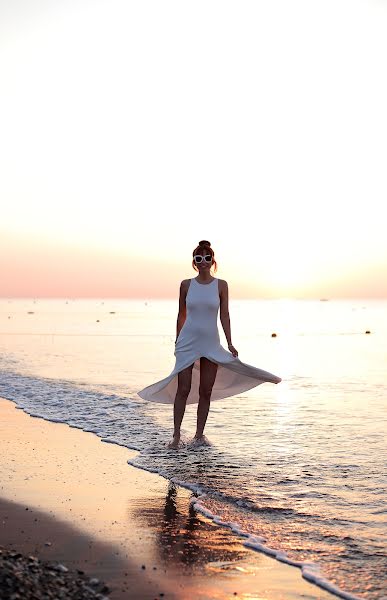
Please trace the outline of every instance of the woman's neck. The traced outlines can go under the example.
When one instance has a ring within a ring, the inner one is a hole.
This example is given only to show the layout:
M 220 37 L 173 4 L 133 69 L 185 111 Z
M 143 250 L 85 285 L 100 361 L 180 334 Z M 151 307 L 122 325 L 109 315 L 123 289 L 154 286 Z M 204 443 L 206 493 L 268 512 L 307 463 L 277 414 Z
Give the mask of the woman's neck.
M 214 278 L 209 271 L 208 272 L 200 273 L 198 275 L 196 279 L 201 283 L 210 283 Z

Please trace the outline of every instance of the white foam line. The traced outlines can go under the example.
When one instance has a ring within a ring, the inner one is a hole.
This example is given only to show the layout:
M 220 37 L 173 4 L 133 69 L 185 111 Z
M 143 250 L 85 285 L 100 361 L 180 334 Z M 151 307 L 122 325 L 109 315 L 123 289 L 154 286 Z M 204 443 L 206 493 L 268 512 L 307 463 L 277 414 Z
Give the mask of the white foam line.
M 58 417 L 45 416 L 38 413 L 33 412 L 27 407 L 21 404 L 17 404 L 15 400 L 7 398 L 5 399 L 15 404 L 15 409 L 20 409 L 31 417 L 36 418 L 40 418 L 46 421 L 56 423 L 60 423 L 65 424 L 72 428 L 78 429 L 88 433 L 92 433 L 98 437 L 99 437 L 102 442 L 115 444 L 133 450 L 140 452 L 142 450 L 135 446 L 131 446 L 127 444 L 123 444 L 116 440 L 112 440 L 109 438 L 102 438 L 97 429 L 88 429 L 78 424 L 74 423 L 70 423 L 64 419 L 56 418 Z M 132 465 L 137 468 L 139 468 L 135 465 Z
M 302 577 L 321 588 L 347 600 L 361 600 L 359 597 L 354 595 L 339 588 L 322 576 L 319 571 L 319 567 L 312 563 L 308 564 L 306 563 L 301 567 L 302 571 Z
M 134 450 L 140 452 L 141 450 L 140 448 L 133 446 L 135 445 L 129 446 L 125 443 L 125 444 L 117 440 L 109 438 L 101 438 L 101 442 L 117 445 L 123 447 Z

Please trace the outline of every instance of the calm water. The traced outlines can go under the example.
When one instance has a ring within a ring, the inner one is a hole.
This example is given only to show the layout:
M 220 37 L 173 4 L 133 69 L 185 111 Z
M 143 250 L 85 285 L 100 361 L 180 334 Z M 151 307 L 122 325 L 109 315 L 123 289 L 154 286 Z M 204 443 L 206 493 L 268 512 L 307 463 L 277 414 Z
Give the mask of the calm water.
M 320 569 L 319 577 L 356 596 L 371 599 L 387 596 L 387 564 L 385 538 L 387 515 L 386 493 L 387 301 L 235 301 L 230 304 L 233 338 L 241 360 L 280 375 L 284 381 L 278 386 L 265 384 L 240 396 L 212 403 L 206 434 L 214 445 L 194 450 L 188 445 L 177 453 L 164 448 L 171 435 L 172 407 L 143 402 L 134 392 L 166 375 L 172 370 L 177 303 L 168 301 L 60 300 L 0 300 L 0 396 L 13 400 L 28 412 L 97 433 L 102 438 L 140 450 L 135 465 L 180 481 L 207 495 L 201 499 L 201 506 L 249 537 L 249 542 L 285 552 L 289 559 L 303 563 L 315 563 Z M 183 423 L 187 443 L 195 432 L 195 406 L 189 406 Z

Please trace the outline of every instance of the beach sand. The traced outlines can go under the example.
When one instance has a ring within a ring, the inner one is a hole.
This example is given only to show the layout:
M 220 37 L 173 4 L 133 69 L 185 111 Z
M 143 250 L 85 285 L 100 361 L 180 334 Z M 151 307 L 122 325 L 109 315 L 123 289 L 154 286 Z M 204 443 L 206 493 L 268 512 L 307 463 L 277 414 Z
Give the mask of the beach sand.
M 241 598 L 248 599 L 333 599 L 332 595 L 303 580 L 299 569 L 279 562 L 243 546 L 242 540 L 227 529 L 217 526 L 194 510 L 190 504 L 191 491 L 175 486 L 159 476 L 131 467 L 126 461 L 137 453 L 126 448 L 104 443 L 96 436 L 61 423 L 53 423 L 29 416 L 9 401 L 0 399 L 1 460 L 0 465 L 0 545 L 46 560 L 59 561 L 70 569 L 82 569 L 88 576 L 100 578 L 110 587 L 110 599 L 136 598 L 205 599 Z

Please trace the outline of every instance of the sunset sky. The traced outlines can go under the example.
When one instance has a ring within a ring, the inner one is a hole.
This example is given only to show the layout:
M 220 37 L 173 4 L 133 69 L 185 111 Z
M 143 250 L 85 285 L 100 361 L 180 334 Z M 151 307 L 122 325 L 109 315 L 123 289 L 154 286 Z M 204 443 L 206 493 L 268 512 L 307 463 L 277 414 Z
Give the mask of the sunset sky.
M 176 297 L 181 278 L 192 277 L 191 252 L 201 238 L 211 240 L 219 266 L 217 276 L 228 280 L 233 297 L 387 297 L 387 240 L 385 210 L 387 199 L 387 3 L 381 0 L 256 0 L 252 1 L 76 0 L 4 0 L 0 5 L 0 296 L 55 297 Z

